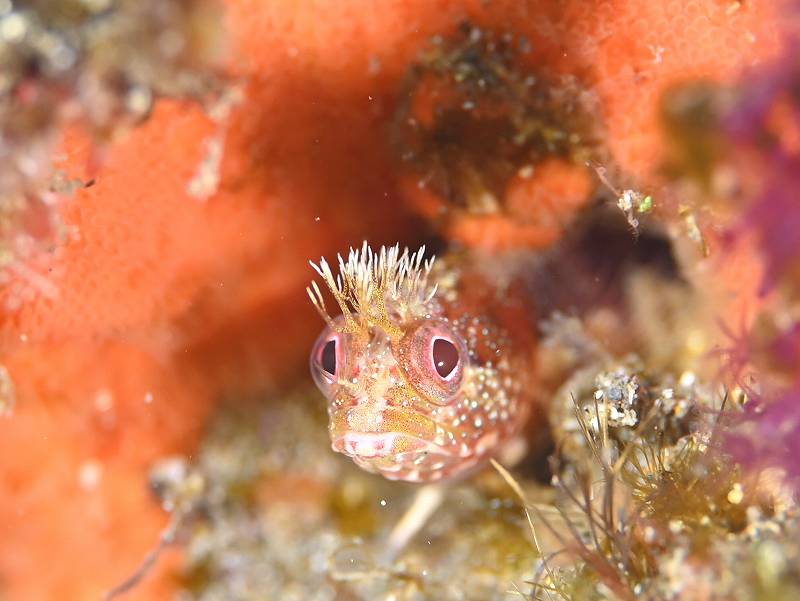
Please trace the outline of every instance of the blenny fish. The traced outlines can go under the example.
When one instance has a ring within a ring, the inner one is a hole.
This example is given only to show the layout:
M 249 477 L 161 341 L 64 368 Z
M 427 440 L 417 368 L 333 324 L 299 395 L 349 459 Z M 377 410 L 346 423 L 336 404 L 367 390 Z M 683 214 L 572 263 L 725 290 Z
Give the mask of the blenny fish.
M 333 449 L 352 458 L 362 468 L 394 480 L 432 482 L 465 474 L 485 462 L 518 434 L 529 412 L 533 398 L 531 376 L 535 345 L 535 331 L 528 306 L 520 301 L 512 281 L 470 255 L 450 253 L 442 260 L 424 259 L 424 246 L 415 252 L 395 246 L 374 251 L 365 243 L 361 249 L 351 249 L 346 261 L 340 254 L 336 276 L 324 258 L 317 264 L 311 263 L 331 293 L 341 313 L 335 317 L 328 311 L 321 288 L 313 281 L 307 293 L 327 325 L 314 344 L 309 362 L 314 382 L 328 400 L 329 430 Z

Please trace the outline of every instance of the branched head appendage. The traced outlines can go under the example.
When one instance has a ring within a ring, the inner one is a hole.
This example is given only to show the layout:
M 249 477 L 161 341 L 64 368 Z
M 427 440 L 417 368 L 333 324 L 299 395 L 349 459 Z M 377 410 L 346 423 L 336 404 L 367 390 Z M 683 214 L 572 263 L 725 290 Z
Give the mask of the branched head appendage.
M 349 334 L 366 335 L 370 326 L 379 326 L 392 337 L 402 337 L 400 323 L 424 316 L 429 312 L 428 306 L 438 287 L 429 283 L 429 277 L 435 258 L 423 261 L 425 246 L 412 253 L 406 247 L 401 253 L 399 245 L 389 247 L 381 246 L 378 251 L 373 251 L 365 241 L 360 250 L 351 248 L 347 260 L 338 254 L 339 274 L 335 276 L 326 260 L 322 258 L 318 264 L 309 262 L 329 288 L 341 310 L 344 320 L 344 328 Z M 334 329 L 342 329 L 341 325 L 336 324 L 327 309 L 320 287 L 313 280 L 307 291 L 312 302 L 324 320 Z

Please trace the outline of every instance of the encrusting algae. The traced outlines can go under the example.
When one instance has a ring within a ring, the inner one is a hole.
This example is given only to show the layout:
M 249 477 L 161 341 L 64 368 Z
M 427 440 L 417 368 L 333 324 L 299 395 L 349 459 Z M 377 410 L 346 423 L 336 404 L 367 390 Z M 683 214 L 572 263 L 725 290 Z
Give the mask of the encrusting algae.
M 87 163 L 88 171 L 95 173 L 101 164 L 105 146 L 122 133 L 148 118 L 158 98 L 184 98 L 210 104 L 223 90 L 223 79 L 218 72 L 223 32 L 216 22 L 221 7 L 211 0 L 144 2 L 121 0 L 66 0 L 55 2 L 46 1 L 5 1 L 0 7 L 0 122 L 0 268 L 60 241 L 65 236 L 57 208 L 74 189 L 93 183 L 93 175 L 86 180 L 62 181 L 66 178 L 56 167 L 56 149 L 66 128 L 82 128 L 96 147 Z
M 575 78 L 563 77 L 553 82 L 532 67 L 530 57 L 536 51 L 531 41 L 522 34 L 502 33 L 464 22 L 452 37 L 437 36 L 409 70 L 393 124 L 392 141 L 395 151 L 408 172 L 407 195 L 423 214 L 436 221 L 446 236 L 477 247 L 502 248 L 525 246 L 546 246 L 555 241 L 578 210 L 590 201 L 591 183 L 587 160 L 600 158 L 599 125 L 589 117 L 593 97 Z M 493 237 L 486 228 L 499 230 Z

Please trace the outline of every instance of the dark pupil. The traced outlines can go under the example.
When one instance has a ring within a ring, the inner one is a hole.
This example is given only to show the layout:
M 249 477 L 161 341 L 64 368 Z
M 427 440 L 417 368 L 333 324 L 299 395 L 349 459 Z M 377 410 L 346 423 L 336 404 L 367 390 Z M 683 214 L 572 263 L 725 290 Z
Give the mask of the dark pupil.
M 458 364 L 459 360 L 458 350 L 452 342 L 441 338 L 434 340 L 432 352 L 434 365 L 437 372 L 443 379 L 451 374 Z
M 336 374 L 336 340 L 329 340 L 323 347 L 321 355 L 321 363 L 323 370 L 332 375 Z

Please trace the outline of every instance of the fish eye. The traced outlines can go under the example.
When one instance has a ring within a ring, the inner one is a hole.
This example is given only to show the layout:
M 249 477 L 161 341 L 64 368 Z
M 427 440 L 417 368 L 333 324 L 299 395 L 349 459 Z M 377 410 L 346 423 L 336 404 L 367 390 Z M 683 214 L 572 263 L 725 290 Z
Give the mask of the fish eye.
M 436 371 L 442 379 L 447 380 L 454 376 L 460 360 L 459 352 L 455 344 L 447 338 L 437 337 L 433 339 L 431 351 L 431 359 Z
M 331 327 L 326 327 L 315 342 L 310 355 L 310 370 L 315 383 L 322 393 L 327 396 L 340 377 L 345 363 L 347 340 L 347 335 Z
M 422 322 L 407 333 L 399 343 L 396 350 L 399 359 L 398 364 L 414 388 L 435 403 L 444 405 L 452 401 L 459 392 L 468 355 L 466 347 L 447 322 L 434 320 Z
M 320 363 L 321 366 L 324 371 L 332 376 L 336 376 L 336 369 L 337 365 L 336 356 L 336 339 L 334 338 L 327 341 L 324 345 L 321 352 Z

